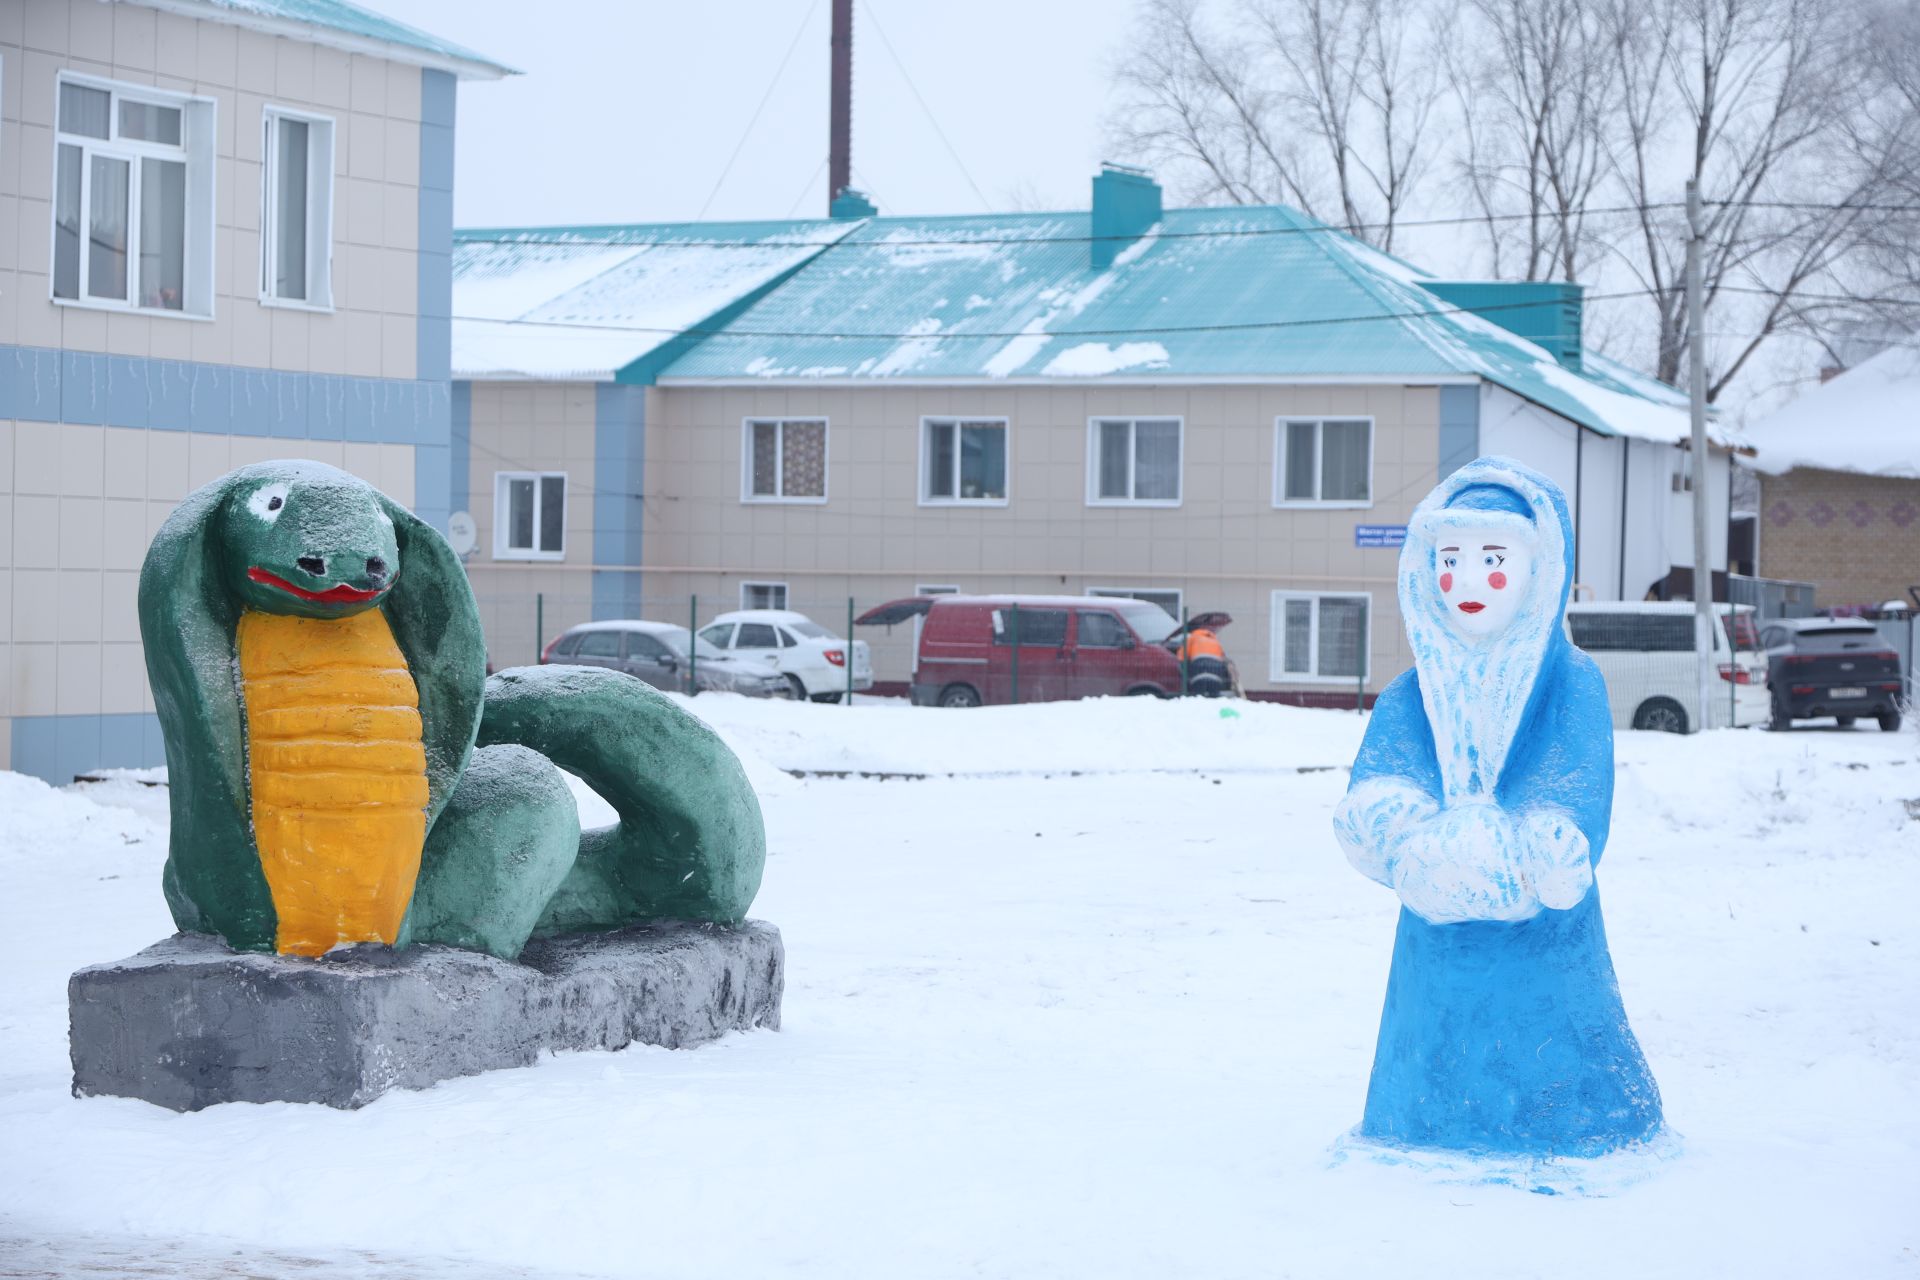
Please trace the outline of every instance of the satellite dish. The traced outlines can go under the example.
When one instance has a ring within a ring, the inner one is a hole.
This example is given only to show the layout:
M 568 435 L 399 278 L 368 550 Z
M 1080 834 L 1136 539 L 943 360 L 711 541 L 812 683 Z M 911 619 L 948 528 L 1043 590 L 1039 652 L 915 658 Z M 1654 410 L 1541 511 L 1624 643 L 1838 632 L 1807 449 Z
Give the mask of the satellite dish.
M 465 511 L 457 511 L 450 516 L 448 522 L 448 540 L 455 553 L 463 560 L 472 554 L 477 544 L 477 531 L 475 522 L 471 514 Z

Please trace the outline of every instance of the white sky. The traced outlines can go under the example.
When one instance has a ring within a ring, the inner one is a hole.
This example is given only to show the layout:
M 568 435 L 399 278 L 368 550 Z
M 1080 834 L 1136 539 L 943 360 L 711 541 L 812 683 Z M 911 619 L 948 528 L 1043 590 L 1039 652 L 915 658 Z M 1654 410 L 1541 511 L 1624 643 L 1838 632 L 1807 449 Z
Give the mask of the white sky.
M 379 11 L 524 71 L 500 82 L 462 82 L 458 114 L 456 220 L 460 226 L 689 220 L 699 215 L 797 32 L 793 56 L 707 214 L 711 218 L 774 218 L 825 214 L 830 0 L 719 0 L 709 3 L 597 0 L 368 0 Z M 1099 159 L 1111 53 L 1132 19 L 1128 0 L 855 0 L 854 177 L 887 214 L 970 213 L 986 208 L 942 142 L 879 34 L 885 34 L 991 208 L 1083 208 Z

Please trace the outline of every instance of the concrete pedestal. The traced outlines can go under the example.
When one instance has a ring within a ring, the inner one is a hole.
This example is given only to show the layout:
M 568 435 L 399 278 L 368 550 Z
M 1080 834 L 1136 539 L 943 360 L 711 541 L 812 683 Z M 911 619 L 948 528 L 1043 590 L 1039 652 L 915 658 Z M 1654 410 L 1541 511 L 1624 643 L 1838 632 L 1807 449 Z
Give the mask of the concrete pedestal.
M 543 1051 L 621 1048 L 633 1042 L 678 1048 L 707 1042 L 732 1029 L 779 1028 L 785 955 L 777 928 L 752 920 L 737 929 L 670 921 L 611 933 L 532 942 L 516 964 L 473 952 L 429 945 L 402 951 L 363 946 L 314 960 L 234 952 L 208 936 L 179 934 L 125 960 L 81 969 L 70 978 L 70 1039 L 75 1095 L 133 1096 L 175 1110 L 193 1110 L 228 1101 L 299 1101 L 356 1109 L 393 1088 L 422 1089 L 444 1079 L 533 1063 Z

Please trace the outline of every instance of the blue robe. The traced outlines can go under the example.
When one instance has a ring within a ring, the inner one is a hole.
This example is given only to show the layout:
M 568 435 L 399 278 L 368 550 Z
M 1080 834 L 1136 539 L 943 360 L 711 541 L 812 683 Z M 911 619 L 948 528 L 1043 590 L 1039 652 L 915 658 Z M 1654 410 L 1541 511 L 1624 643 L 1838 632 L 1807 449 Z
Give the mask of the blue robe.
M 1520 919 L 1465 918 L 1437 924 L 1402 906 L 1361 1136 L 1390 1144 L 1501 1154 L 1594 1156 L 1655 1135 L 1663 1122 L 1659 1093 L 1624 1011 L 1607 944 L 1596 884 L 1577 899 Z M 1433 591 L 1434 549 L 1411 538 L 1401 561 L 1400 596 L 1417 662 L 1380 695 L 1352 773 L 1351 789 L 1379 779 L 1445 809 L 1448 789 L 1428 704 L 1448 708 L 1455 791 L 1470 799 L 1494 776 L 1491 798 L 1516 823 L 1541 809 L 1569 816 L 1585 837 L 1589 862 L 1596 867 L 1608 838 L 1614 777 L 1612 723 L 1604 681 L 1591 659 L 1571 646 L 1561 625 L 1570 578 L 1572 530 L 1563 493 L 1546 478 L 1506 459 L 1482 458 L 1449 477 L 1415 513 L 1413 531 L 1434 518 L 1501 519 L 1530 530 L 1544 562 L 1512 648 L 1491 668 L 1447 634 L 1443 603 Z M 1355 838 L 1389 860 L 1405 835 L 1383 826 Z M 1511 707 L 1512 721 L 1468 725 L 1474 707 Z M 1423 669 L 1451 682 L 1422 696 Z

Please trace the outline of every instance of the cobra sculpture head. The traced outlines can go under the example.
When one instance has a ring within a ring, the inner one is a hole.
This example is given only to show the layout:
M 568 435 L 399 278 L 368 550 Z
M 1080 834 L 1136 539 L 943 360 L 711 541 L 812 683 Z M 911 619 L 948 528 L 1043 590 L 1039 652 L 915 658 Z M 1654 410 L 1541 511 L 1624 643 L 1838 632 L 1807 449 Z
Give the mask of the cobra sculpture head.
M 376 606 L 394 588 L 402 568 L 394 523 L 371 487 L 351 476 L 320 466 L 263 470 L 257 477 L 243 477 L 227 494 L 220 515 L 223 584 L 242 605 L 269 613 L 325 619 L 350 616 Z

